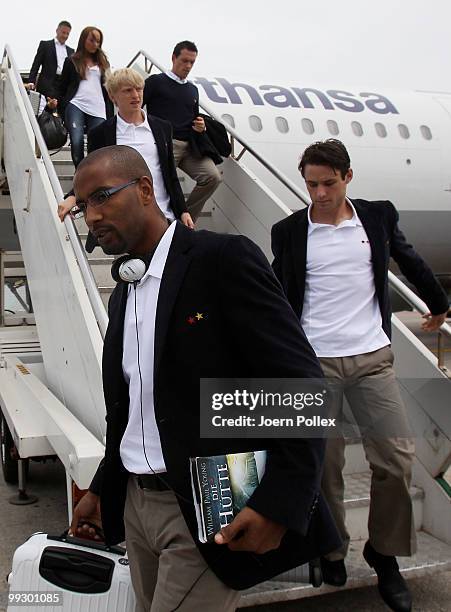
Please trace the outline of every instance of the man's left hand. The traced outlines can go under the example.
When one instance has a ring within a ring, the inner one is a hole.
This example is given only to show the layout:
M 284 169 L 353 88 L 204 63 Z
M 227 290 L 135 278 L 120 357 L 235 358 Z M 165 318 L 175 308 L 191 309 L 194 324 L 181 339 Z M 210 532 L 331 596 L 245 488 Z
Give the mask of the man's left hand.
M 229 525 L 221 529 L 215 536 L 215 544 L 227 544 L 230 550 L 235 551 L 242 551 L 253 552 L 259 554 L 263 554 L 280 546 L 281 540 L 288 528 L 265 517 L 246 506 L 235 518 Z
M 447 312 L 437 315 L 433 315 L 430 313 L 426 313 L 421 317 L 426 320 L 422 323 L 421 329 L 425 331 L 432 332 L 438 330 L 441 325 L 445 322 L 446 318 Z
M 201 133 L 205 131 L 205 123 L 203 118 L 201 117 L 196 117 L 193 122 L 192 126 L 195 131 Z

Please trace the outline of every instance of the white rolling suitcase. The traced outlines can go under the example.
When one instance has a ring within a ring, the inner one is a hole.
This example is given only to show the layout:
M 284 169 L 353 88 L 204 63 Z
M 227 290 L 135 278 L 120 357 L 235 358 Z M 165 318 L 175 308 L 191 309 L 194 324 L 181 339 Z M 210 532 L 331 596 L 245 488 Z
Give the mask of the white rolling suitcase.
M 8 612 L 44 610 L 50 612 L 135 612 L 135 596 L 131 584 L 128 560 L 125 554 L 125 549 L 117 546 L 110 547 L 91 541 L 64 536 L 52 536 L 37 532 L 14 552 L 12 571 L 7 579 L 10 586 Z

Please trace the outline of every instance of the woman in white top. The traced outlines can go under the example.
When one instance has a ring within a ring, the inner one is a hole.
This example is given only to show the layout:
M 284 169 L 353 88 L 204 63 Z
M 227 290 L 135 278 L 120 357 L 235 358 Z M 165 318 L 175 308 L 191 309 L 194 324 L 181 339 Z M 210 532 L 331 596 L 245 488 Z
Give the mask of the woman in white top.
M 84 134 L 105 120 L 113 115 L 113 106 L 104 87 L 105 77 L 109 70 L 109 63 L 105 54 L 102 49 L 103 35 L 99 28 L 89 26 L 84 28 L 80 36 L 76 52 L 65 60 L 61 77 L 58 88 L 58 103 L 67 128 L 70 134 L 72 159 L 76 168 L 84 156 Z

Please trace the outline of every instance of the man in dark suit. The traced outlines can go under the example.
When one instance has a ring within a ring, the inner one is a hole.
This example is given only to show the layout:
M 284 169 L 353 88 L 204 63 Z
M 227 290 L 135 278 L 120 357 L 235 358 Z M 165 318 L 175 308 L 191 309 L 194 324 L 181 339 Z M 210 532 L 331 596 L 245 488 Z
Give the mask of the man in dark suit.
M 395 555 L 408 556 L 415 553 L 415 533 L 409 488 L 414 450 L 413 441 L 403 432 L 408 432 L 408 424 L 393 369 L 393 355 L 390 348 L 390 310 L 388 279 L 389 258 L 393 257 L 408 280 L 413 283 L 430 309 L 422 328 L 434 331 L 444 322 L 448 305 L 446 296 L 427 265 L 406 240 L 398 225 L 398 215 L 393 205 L 386 201 L 349 200 L 346 196 L 346 189 L 353 176 L 348 153 L 341 142 L 332 139 L 315 143 L 306 149 L 299 165 L 312 201 L 311 205 L 276 224 L 272 230 L 273 268 L 303 328 L 319 359 L 325 375 L 341 382 L 355 418 L 362 431 L 362 440 L 372 472 L 369 537 L 364 549 L 364 558 L 378 573 L 380 594 L 392 609 L 402 611 L 411 610 L 411 596 L 399 572 Z M 330 584 L 341 586 L 347 579 L 344 561 L 350 537 L 346 529 L 343 496 L 344 438 L 328 439 L 322 487 L 344 541 L 342 548 L 322 559 L 323 579 Z M 391 431 L 366 436 L 362 428 L 369 425 L 367 415 L 372 420 L 381 419 Z M 392 419 L 396 419 L 397 427 L 391 426 Z
M 234 610 L 239 597 L 235 589 L 243 589 L 333 549 L 340 540 L 319 490 L 324 446 L 323 439 L 200 439 L 199 382 L 201 378 L 248 377 L 322 377 L 321 369 L 264 255 L 245 237 L 190 231 L 179 222 L 170 224 L 155 204 L 150 173 L 143 159 L 131 147 L 111 146 L 93 152 L 78 167 L 74 181 L 75 195 L 89 227 L 106 253 L 129 253 L 146 261 L 144 276 L 132 284 L 119 280 L 109 302 L 109 325 L 104 342 L 103 376 L 107 424 L 105 457 L 87 493 L 76 508 L 71 530 L 77 534 L 80 520 L 90 519 L 100 501 L 105 541 L 111 544 L 126 540 L 133 584 L 140 610 L 214 612 Z M 240 514 L 217 537 L 215 544 L 199 544 L 190 481 L 189 458 L 262 449 L 268 449 L 265 476 Z
M 146 116 L 141 107 L 144 84 L 142 76 L 136 71 L 130 68 L 115 70 L 107 79 L 106 84 L 108 94 L 118 109 L 118 114 L 102 123 L 88 133 L 88 153 L 103 147 L 118 144 L 123 144 L 135 148 L 144 158 L 148 165 L 152 175 L 156 200 L 166 218 L 170 220 L 179 219 L 188 227 L 193 228 L 194 226 L 191 216 L 187 209 L 174 162 L 172 139 L 172 128 L 169 122 L 151 115 Z M 75 199 L 71 190 L 59 207 L 58 212 L 61 219 L 74 207 Z M 90 233 L 86 243 L 86 250 L 91 253 L 97 242 Z
M 62 71 L 65 58 L 73 54 L 74 49 L 65 44 L 71 32 L 71 24 L 67 21 L 61 21 L 58 25 L 55 38 L 47 41 L 40 41 L 37 52 L 30 71 L 27 88 L 36 90 L 48 98 L 55 99 L 57 95 L 57 83 Z M 38 72 L 41 67 L 41 71 L 38 79 Z

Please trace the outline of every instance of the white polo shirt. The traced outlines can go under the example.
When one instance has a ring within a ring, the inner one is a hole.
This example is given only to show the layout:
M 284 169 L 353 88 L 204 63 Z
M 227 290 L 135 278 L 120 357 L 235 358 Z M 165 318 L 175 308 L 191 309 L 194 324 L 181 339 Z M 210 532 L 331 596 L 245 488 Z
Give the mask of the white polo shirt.
M 177 223 L 172 223 L 162 237 L 153 256 L 148 269 L 142 279 L 136 286 L 130 284 L 128 294 L 124 322 L 123 357 L 122 362 L 123 374 L 129 386 L 129 412 L 127 426 L 120 445 L 120 454 L 123 465 L 129 472 L 140 474 L 158 473 L 166 471 L 154 409 L 154 381 L 153 377 L 154 367 L 154 344 L 156 311 L 161 280 Z M 143 436 L 148 461 L 152 469 L 149 468 L 143 448 Z M 139 366 L 138 363 L 138 350 L 137 333 L 139 341 Z
M 352 219 L 343 221 L 338 226 L 312 222 L 309 207 L 308 214 L 308 230 L 305 291 L 301 323 L 307 337 L 318 357 L 340 357 L 356 355 L 373 351 L 388 345 L 390 342 L 382 327 L 382 319 L 375 288 L 372 264 L 372 253 L 366 232 L 351 202 L 347 200 L 353 211 Z
M 142 110 L 143 120 L 141 124 L 137 125 L 125 122 L 118 113 L 117 117 L 116 140 L 117 145 L 127 145 L 133 148 L 139 152 L 147 163 L 152 175 L 155 198 L 159 207 L 167 219 L 171 221 L 175 220 L 175 215 L 170 205 L 170 198 L 165 186 L 161 169 L 157 147 L 154 135 L 148 121 L 146 114 Z

